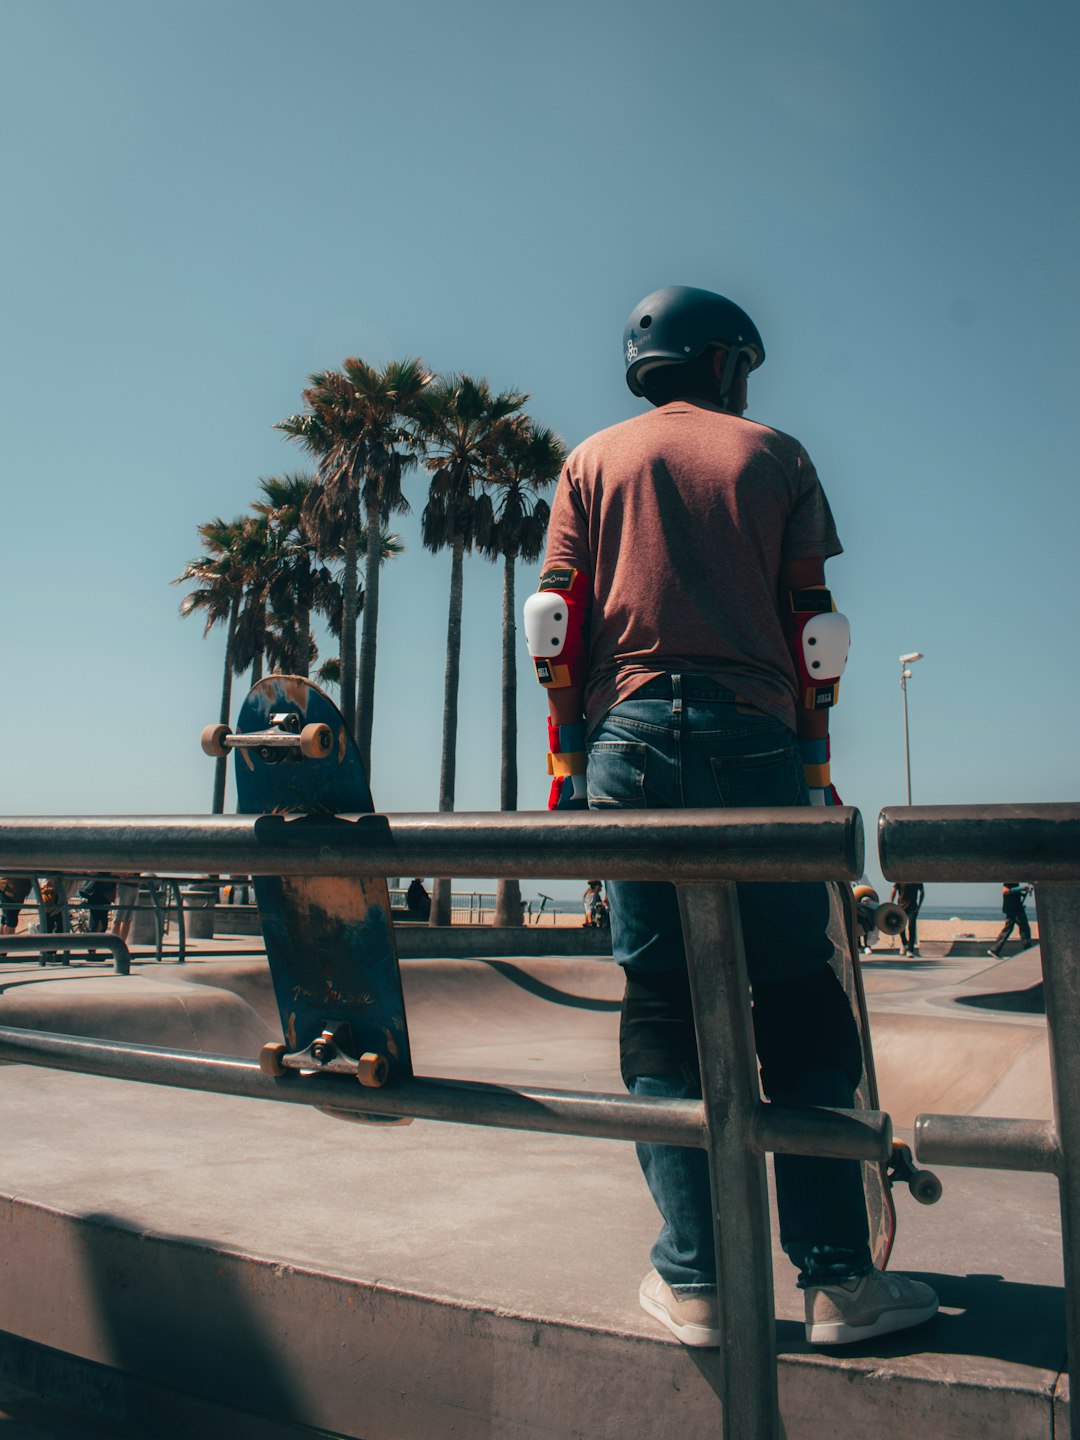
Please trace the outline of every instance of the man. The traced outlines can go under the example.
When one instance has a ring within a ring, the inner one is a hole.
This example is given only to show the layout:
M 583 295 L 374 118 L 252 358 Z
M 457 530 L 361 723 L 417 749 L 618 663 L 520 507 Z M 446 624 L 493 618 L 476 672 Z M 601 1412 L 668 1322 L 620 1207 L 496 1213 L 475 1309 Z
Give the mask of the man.
M 712 292 L 673 286 L 647 296 L 631 313 L 624 336 L 627 384 L 657 408 L 585 440 L 567 460 L 555 495 L 540 591 L 526 603 L 526 633 L 549 704 L 551 807 L 686 807 L 807 804 L 809 786 L 817 803 L 838 803 L 828 767 L 828 714 L 847 652 L 847 625 L 824 588 L 824 559 L 841 551 L 831 513 L 806 450 L 790 437 L 744 419 L 748 373 L 765 359 L 760 335 L 745 311 Z M 861 1071 L 860 1042 L 847 999 L 831 968 L 826 886 L 758 884 L 738 887 L 765 1093 L 780 1104 L 850 1106 Z M 781 1238 L 805 1292 L 807 1338 L 813 1343 L 843 1343 L 909 1327 L 937 1312 L 931 1288 L 872 1268 L 859 1163 L 778 1156 L 775 1163 Z M 614 952 L 627 974 L 619 1043 L 624 1081 L 636 1095 L 701 1096 L 685 954 L 674 887 L 668 884 L 608 882 Z M 639 1297 L 644 1309 L 689 1345 L 718 1345 L 716 1279 L 707 1161 L 703 1151 L 641 1144 L 638 1157 L 664 1222 Z
M 16 933 L 20 918 L 22 908 L 33 886 L 33 878 L 26 876 L 0 876 L 0 915 L 2 919 L 0 926 L 0 934 L 11 935 Z
M 907 922 L 901 941 L 901 953 L 908 957 L 919 957 L 917 939 L 917 917 L 925 896 L 924 886 L 918 882 L 897 882 L 893 885 L 890 899 L 904 911 Z
M 1025 947 L 1031 945 L 1031 933 L 1025 907 L 1026 898 L 1031 888 L 1018 882 L 1003 882 L 1002 910 L 1005 921 L 993 945 L 986 953 L 1000 960 L 1003 947 L 1011 935 L 1014 928 L 1019 928 L 1021 944 Z

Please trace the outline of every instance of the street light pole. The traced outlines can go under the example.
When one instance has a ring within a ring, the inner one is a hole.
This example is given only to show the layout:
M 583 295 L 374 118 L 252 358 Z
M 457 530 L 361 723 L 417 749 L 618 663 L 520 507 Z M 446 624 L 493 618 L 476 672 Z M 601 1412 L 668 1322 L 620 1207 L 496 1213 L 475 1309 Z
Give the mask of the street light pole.
M 903 696 L 904 728 L 907 799 L 908 807 L 912 804 L 910 753 L 907 692 L 907 682 L 911 677 L 911 670 L 907 667 L 925 657 L 922 652 L 913 652 L 900 656 L 901 672 L 900 683 Z

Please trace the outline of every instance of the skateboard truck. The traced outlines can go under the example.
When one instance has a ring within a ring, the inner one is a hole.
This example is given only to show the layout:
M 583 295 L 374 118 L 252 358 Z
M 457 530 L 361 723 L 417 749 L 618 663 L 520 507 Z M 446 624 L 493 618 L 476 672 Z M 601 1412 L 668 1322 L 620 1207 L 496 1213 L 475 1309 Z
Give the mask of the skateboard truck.
M 891 1155 L 887 1163 L 888 1178 L 892 1185 L 900 1181 L 905 1182 L 916 1201 L 924 1205 L 936 1204 L 943 1194 L 942 1182 L 935 1173 L 915 1165 L 911 1149 L 906 1142 L 893 1140 Z
M 283 1042 L 264 1045 L 258 1060 L 264 1074 L 280 1077 L 291 1071 L 301 1071 L 344 1074 L 355 1078 L 366 1088 L 381 1088 L 387 1081 L 391 1070 L 386 1055 L 372 1051 L 366 1051 L 357 1056 L 350 1026 L 346 1023 L 327 1022 L 319 1035 L 303 1050 L 291 1052 Z
M 301 728 L 296 712 L 279 712 L 270 714 L 271 727 L 261 731 L 236 733 L 226 724 L 207 725 L 201 733 L 201 747 L 206 754 L 215 758 L 226 756 L 231 749 L 255 750 L 264 763 L 272 764 L 303 759 L 323 759 L 331 753 L 334 742 L 332 728 L 324 723 L 307 724 Z
M 389 1063 L 385 1055 L 374 1052 L 364 1052 L 357 1060 L 341 1049 L 342 1041 L 351 1044 L 351 1032 L 347 1023 L 334 1027 L 328 1024 L 317 1038 L 303 1051 L 289 1053 L 283 1042 L 269 1043 L 263 1046 L 259 1056 L 260 1070 L 266 1075 L 278 1078 L 301 1071 L 325 1071 L 353 1076 L 366 1088 L 381 1088 L 389 1077 Z M 334 1118 L 367 1125 L 410 1125 L 413 1117 L 388 1115 L 368 1114 L 326 1106 L 316 1106 L 319 1111 Z

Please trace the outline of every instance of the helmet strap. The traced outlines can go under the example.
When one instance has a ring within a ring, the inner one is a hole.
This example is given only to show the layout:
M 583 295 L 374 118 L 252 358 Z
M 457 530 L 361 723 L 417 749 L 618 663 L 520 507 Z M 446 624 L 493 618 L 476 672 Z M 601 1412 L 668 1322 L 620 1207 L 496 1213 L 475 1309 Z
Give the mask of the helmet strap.
M 729 346 L 723 373 L 720 384 L 720 397 L 722 405 L 727 410 L 729 395 L 735 376 L 736 369 L 741 352 L 736 346 Z

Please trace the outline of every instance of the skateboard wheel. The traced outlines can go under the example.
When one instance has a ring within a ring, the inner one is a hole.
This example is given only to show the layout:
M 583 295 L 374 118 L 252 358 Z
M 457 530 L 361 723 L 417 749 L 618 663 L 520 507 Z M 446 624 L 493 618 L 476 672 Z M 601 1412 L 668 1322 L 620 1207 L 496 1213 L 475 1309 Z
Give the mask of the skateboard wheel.
M 201 747 L 206 755 L 216 758 L 227 756 L 228 749 L 225 743 L 226 738 L 232 734 L 231 728 L 224 724 L 213 724 L 205 727 L 201 734 Z
M 942 1183 L 936 1174 L 927 1170 L 917 1170 L 908 1183 L 909 1191 L 918 1203 L 925 1205 L 931 1205 L 937 1203 L 941 1198 L 943 1191 Z
M 305 725 L 300 733 L 300 750 L 303 757 L 310 759 L 325 758 L 333 749 L 333 734 L 329 725 L 322 723 Z
M 357 1065 L 357 1078 L 360 1084 L 369 1088 L 381 1088 L 386 1082 L 389 1077 L 389 1063 L 386 1056 L 372 1052 L 365 1052 L 359 1059 Z
M 287 1052 L 287 1047 L 283 1042 L 264 1044 L 259 1055 L 259 1068 L 264 1075 L 275 1077 L 280 1077 L 288 1073 L 286 1068 L 282 1063 L 283 1058 Z

